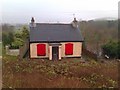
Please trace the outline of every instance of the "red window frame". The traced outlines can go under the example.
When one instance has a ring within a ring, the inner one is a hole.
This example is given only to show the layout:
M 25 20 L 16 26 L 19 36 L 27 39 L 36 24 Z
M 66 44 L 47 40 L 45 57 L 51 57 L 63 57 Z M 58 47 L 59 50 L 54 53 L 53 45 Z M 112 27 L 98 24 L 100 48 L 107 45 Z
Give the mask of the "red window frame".
M 73 44 L 72 43 L 69 43 L 65 44 L 65 55 L 73 55 Z
M 37 56 L 46 56 L 46 45 L 44 44 L 37 44 Z

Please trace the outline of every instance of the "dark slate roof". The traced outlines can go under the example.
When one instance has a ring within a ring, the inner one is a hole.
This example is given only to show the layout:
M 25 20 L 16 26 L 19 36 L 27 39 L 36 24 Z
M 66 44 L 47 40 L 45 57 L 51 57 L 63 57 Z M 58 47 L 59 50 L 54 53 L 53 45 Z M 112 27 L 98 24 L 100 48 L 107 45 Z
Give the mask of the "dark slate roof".
M 50 24 L 36 23 L 36 27 L 30 27 L 30 42 L 69 42 L 76 41 L 80 42 L 84 40 L 83 39 L 80 31 L 78 28 L 71 27 L 73 26 L 70 24 Z

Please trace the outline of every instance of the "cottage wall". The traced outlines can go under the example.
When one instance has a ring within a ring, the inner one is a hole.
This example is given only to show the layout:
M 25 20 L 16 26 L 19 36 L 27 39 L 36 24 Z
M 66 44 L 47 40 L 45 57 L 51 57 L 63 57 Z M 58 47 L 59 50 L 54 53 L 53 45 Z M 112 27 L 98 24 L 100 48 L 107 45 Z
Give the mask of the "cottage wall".
M 46 56 L 37 56 L 37 44 L 41 44 L 39 43 L 31 43 L 30 46 L 30 58 L 48 58 L 49 57 L 48 50 L 48 44 L 46 43 L 40 43 L 42 44 L 46 44 Z
M 69 42 L 69 43 L 73 43 L 73 55 L 65 55 L 65 45 L 66 43 L 62 43 L 61 50 L 62 51 L 61 54 L 63 54 L 61 55 L 62 57 L 81 57 L 81 53 L 82 53 L 82 43 L 81 42 Z M 67 42 L 68 43 L 68 42 Z
M 66 42 L 68 43 L 72 43 L 73 45 L 73 55 L 65 55 L 65 44 L 67 43 L 63 42 L 60 44 L 62 44 L 59 48 L 59 54 L 60 54 L 62 54 L 58 56 L 65 57 L 81 57 L 82 51 L 82 42 Z M 50 48 L 48 43 L 43 43 L 41 44 L 46 44 L 46 56 L 37 56 L 37 46 L 36 48 L 37 44 L 40 44 L 38 43 L 31 43 L 30 46 L 30 58 L 50 58 L 52 55 L 52 53 L 50 53 Z M 61 50 L 61 53 L 60 52 Z

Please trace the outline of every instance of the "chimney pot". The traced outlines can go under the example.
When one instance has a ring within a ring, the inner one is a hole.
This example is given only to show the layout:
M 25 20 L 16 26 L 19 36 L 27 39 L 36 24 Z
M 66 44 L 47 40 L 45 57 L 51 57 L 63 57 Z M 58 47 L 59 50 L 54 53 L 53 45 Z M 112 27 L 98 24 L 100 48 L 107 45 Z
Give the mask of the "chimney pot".
M 76 18 L 75 17 L 73 22 L 77 22 Z
M 72 20 L 72 25 L 74 28 L 78 28 L 78 22 L 75 17 L 73 21 Z
M 30 25 L 30 27 L 36 27 L 36 25 L 34 17 L 32 17 Z
M 32 17 L 31 22 L 32 23 L 34 23 L 35 22 L 34 17 Z

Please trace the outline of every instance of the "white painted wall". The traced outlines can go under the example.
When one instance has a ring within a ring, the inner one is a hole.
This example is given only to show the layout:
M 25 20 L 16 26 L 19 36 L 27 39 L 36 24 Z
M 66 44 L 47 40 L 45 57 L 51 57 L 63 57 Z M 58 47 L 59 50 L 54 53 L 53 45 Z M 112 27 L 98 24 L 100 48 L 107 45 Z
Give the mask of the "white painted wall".
M 60 43 L 63 45 L 59 46 L 59 60 L 61 56 L 62 57 L 81 57 L 82 51 L 82 43 L 80 42 L 66 42 L 69 43 L 73 43 L 73 55 L 65 55 L 65 44 L 67 43 L 62 42 Z M 30 46 L 30 57 L 33 58 L 47 58 L 51 59 L 52 57 L 52 49 L 51 51 L 52 47 L 47 44 L 49 43 L 40 43 L 42 44 L 46 44 L 46 56 L 37 56 L 37 44 L 40 44 L 38 43 L 31 43 Z M 61 52 L 60 53 L 60 51 L 61 51 Z

